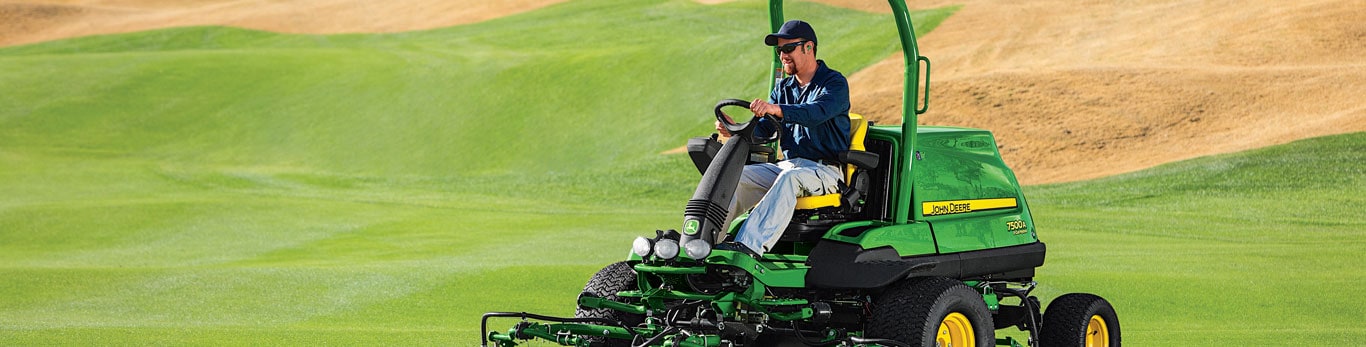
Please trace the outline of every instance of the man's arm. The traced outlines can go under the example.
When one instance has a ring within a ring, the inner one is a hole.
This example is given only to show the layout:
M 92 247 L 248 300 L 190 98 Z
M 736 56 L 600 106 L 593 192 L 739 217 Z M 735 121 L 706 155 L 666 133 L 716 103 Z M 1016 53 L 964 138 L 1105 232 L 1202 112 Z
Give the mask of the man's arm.
M 776 126 L 756 112 L 756 117 L 750 121 L 758 122 L 754 130 L 754 136 L 757 138 L 766 138 L 772 135 L 776 128 Z M 715 122 L 715 130 L 723 137 L 729 138 L 729 137 L 733 136 L 724 126 L 719 120 Z M 727 120 L 734 122 L 732 118 L 728 115 L 724 115 Z M 751 108 L 753 108 L 755 102 L 760 102 L 760 99 L 757 99 L 751 103 Z M 774 115 L 780 119 L 782 115 Z
M 778 109 L 776 115 L 788 122 L 796 123 L 804 126 L 813 127 L 825 122 L 834 117 L 848 111 L 850 107 L 848 84 L 845 78 L 840 77 L 830 78 L 814 100 L 799 104 L 775 105 L 769 104 L 774 108 Z

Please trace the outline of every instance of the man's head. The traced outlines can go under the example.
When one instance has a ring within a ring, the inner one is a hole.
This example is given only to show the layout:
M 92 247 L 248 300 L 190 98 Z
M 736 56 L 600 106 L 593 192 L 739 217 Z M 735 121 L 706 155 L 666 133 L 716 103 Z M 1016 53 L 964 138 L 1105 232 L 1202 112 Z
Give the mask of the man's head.
M 795 75 L 801 72 L 814 70 L 817 65 L 815 56 L 816 52 L 817 40 L 816 34 L 808 23 L 798 20 L 792 20 L 785 23 L 778 32 L 765 36 L 765 43 L 770 46 L 775 46 L 779 53 L 779 57 L 785 74 Z

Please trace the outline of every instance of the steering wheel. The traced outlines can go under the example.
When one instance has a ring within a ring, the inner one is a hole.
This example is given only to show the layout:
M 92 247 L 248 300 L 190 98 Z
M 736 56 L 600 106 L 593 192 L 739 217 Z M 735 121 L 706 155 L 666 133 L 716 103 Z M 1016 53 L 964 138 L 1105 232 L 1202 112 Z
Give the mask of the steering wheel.
M 725 129 L 734 135 L 749 136 L 754 144 L 765 144 L 773 142 L 779 139 L 782 134 L 776 128 L 772 135 L 766 138 L 757 138 L 753 137 L 753 133 L 758 123 L 752 118 L 750 122 L 736 124 L 722 111 L 723 107 L 729 106 L 742 107 L 748 109 L 752 102 L 738 99 L 725 99 L 717 103 L 714 109 L 715 116 Z M 782 122 L 773 115 L 766 114 L 761 117 L 768 119 L 776 127 Z

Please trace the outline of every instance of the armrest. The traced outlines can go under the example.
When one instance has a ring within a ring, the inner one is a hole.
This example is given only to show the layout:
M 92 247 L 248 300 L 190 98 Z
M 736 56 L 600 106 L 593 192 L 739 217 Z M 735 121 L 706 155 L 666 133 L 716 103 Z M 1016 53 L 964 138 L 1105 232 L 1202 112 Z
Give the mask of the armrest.
M 880 156 L 875 153 L 863 151 L 851 150 L 840 154 L 840 161 L 865 169 L 873 169 L 877 168 L 880 162 Z

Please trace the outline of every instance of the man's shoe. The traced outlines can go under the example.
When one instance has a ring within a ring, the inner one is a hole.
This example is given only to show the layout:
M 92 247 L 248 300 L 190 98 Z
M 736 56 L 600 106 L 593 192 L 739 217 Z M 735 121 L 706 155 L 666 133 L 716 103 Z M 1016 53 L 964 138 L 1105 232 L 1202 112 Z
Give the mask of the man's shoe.
M 716 246 L 715 249 L 720 250 L 736 251 L 757 259 L 761 256 L 755 252 L 745 245 L 741 243 L 737 242 L 725 242 Z

